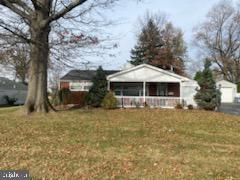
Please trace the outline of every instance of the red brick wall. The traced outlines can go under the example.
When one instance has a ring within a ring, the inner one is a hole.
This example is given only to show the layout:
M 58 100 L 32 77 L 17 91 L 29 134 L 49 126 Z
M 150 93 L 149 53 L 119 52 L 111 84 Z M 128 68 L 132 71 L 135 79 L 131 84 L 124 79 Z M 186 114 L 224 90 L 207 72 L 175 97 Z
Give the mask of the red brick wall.
M 70 94 L 66 95 L 66 97 L 64 99 L 64 103 L 65 105 L 70 104 L 77 104 L 83 106 L 85 102 L 84 101 L 85 97 L 87 93 L 88 92 L 72 92 L 71 90 Z M 60 89 L 69 89 L 70 87 L 70 86 L 69 82 L 60 82 Z
M 71 92 L 71 93 L 67 95 L 67 96 L 64 100 L 64 104 L 77 104 L 83 106 L 85 102 L 85 98 L 87 94 L 87 92 Z
M 69 89 L 69 82 L 60 82 L 60 89 L 66 89 L 64 88 Z

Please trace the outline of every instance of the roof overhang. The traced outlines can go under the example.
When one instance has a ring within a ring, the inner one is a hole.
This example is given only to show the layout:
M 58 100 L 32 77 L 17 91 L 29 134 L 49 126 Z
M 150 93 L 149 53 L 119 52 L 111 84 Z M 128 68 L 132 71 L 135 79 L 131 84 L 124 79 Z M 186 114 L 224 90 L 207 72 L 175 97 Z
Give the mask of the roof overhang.
M 236 88 L 237 88 L 237 85 L 229 81 L 225 80 L 221 80 L 216 82 L 217 86 L 221 85 L 223 87 Z
M 120 82 L 182 82 L 191 80 L 187 78 L 168 71 L 146 64 L 142 64 L 119 72 L 111 75 L 107 76 L 107 80 L 109 81 Z

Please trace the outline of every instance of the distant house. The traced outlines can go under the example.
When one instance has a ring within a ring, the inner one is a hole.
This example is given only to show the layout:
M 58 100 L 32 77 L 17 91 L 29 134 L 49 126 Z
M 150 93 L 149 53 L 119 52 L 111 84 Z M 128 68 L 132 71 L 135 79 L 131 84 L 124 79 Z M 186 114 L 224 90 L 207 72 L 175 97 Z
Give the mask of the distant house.
M 81 104 L 83 100 L 84 97 L 89 90 L 92 85 L 92 80 L 93 78 L 96 74 L 96 70 L 72 70 L 69 72 L 60 79 L 59 88 L 60 89 L 67 89 L 71 91 L 70 95 L 68 95 L 68 98 L 67 103 L 70 104 Z M 110 75 L 119 72 L 117 71 L 105 70 L 106 75 Z
M 93 78 L 96 74 L 96 70 L 72 70 L 69 72 L 64 76 L 60 79 L 60 89 L 66 88 L 73 92 L 88 92 L 90 88 L 92 85 L 92 80 Z M 106 70 L 105 71 L 106 75 L 110 75 L 118 72 L 120 71 Z
M 18 101 L 14 104 L 24 104 L 26 98 L 27 92 L 27 86 L 19 82 L 13 81 L 3 77 L 0 77 L 0 105 L 7 104 L 6 100 L 5 100 L 4 96 L 7 96 L 11 98 L 16 98 L 17 100 Z
M 222 103 L 232 103 L 234 102 L 236 97 L 237 97 L 237 85 L 231 82 L 225 80 L 221 80 L 217 82 L 217 86 L 220 90 L 222 95 L 221 94 L 221 99 Z

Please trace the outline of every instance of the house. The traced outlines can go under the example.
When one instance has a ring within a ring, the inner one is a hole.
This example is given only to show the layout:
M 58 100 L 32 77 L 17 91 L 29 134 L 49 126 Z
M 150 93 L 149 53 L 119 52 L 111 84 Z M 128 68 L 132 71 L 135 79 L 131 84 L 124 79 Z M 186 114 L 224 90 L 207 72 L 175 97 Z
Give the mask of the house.
M 164 70 L 147 64 L 143 64 L 138 66 L 129 66 L 123 70 L 119 71 L 105 71 L 107 75 L 108 85 L 108 89 L 113 91 L 118 101 L 118 107 L 130 107 L 143 106 L 146 104 L 153 107 L 160 107 L 171 108 L 175 107 L 178 103 L 191 104 L 197 106 L 194 100 L 195 90 L 198 86 L 197 82 L 186 77 L 181 76 L 169 71 Z M 79 101 L 80 96 L 88 91 L 92 84 L 91 80 L 96 73 L 96 71 L 90 70 L 72 70 L 67 74 L 60 79 L 60 89 L 66 88 L 70 90 L 72 95 L 79 98 L 72 98 L 72 103 L 80 102 Z
M 192 104 L 190 105 L 197 106 L 194 100 L 194 96 L 196 93 L 196 89 L 198 86 L 197 82 L 186 77 L 181 76 L 169 71 L 165 70 L 146 64 L 141 65 L 137 66 L 126 69 L 108 76 L 107 78 L 108 82 L 108 89 L 113 91 L 118 101 L 118 107 L 130 107 L 143 106 L 146 104 L 152 107 L 156 107 L 173 108 L 178 104 L 183 103 L 186 105 Z
M 89 90 L 92 85 L 92 79 L 96 74 L 96 70 L 72 70 L 69 72 L 60 79 L 59 88 L 60 89 L 66 89 L 70 90 L 71 93 L 68 96 L 67 100 L 67 104 L 81 104 L 83 100 L 84 97 Z M 107 70 L 105 71 L 106 75 L 110 75 L 118 72 L 119 71 Z
M 221 93 L 221 102 L 224 103 L 232 103 L 234 102 L 236 97 L 237 97 L 237 85 L 231 82 L 225 80 L 221 80 L 216 83 L 218 88 L 220 89 Z
M 19 82 L 13 81 L 3 77 L 0 77 L 0 105 L 7 104 L 6 100 L 5 100 L 4 96 L 8 96 L 10 98 L 16 98 L 17 100 L 15 104 L 24 104 L 27 94 L 27 86 Z
M 108 90 L 113 91 L 118 101 L 118 107 L 132 107 L 148 105 L 152 107 L 157 107 L 172 108 L 179 104 L 190 105 L 197 106 L 194 97 L 196 93 L 196 89 L 200 87 L 197 82 L 189 78 L 175 74 L 174 72 L 165 70 L 147 64 L 143 64 L 138 66 L 125 66 L 123 70 L 119 71 L 106 71 L 108 84 Z M 75 104 L 79 103 L 82 95 L 88 91 L 92 84 L 91 80 L 97 72 L 93 70 L 73 70 L 61 78 L 59 85 L 61 89 L 66 88 L 70 90 L 72 98 L 71 103 Z M 237 93 L 237 85 L 225 80 L 221 80 L 216 83 L 222 94 L 222 103 L 233 103 Z

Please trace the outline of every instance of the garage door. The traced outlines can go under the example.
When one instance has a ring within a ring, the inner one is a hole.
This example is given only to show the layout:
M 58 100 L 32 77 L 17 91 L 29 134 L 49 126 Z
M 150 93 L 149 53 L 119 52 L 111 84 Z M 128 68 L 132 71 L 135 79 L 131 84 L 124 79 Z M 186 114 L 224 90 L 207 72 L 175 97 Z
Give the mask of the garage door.
M 222 87 L 221 90 L 222 95 L 221 98 L 223 99 L 221 99 L 223 103 L 232 103 L 233 101 L 233 89 L 231 88 L 226 88 Z

